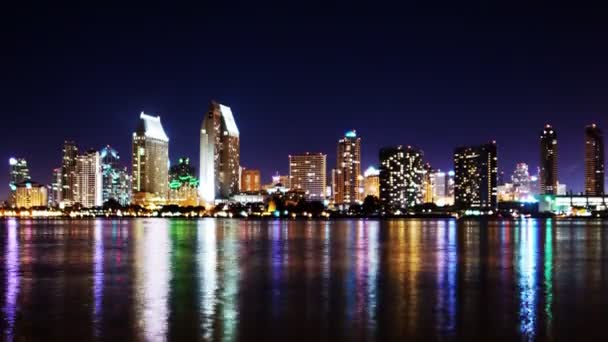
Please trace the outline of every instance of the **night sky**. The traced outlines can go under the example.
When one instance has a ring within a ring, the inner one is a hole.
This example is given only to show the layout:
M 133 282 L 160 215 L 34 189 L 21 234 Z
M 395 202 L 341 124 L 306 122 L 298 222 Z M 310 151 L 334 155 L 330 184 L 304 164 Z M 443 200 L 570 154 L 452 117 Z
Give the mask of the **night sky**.
M 411 2 L 407 5 L 382 5 L 377 0 L 364 3 L 289 1 L 243 5 L 232 2 L 218 1 L 198 7 L 158 7 L 152 4 L 129 7 L 49 6 L 3 5 L 0 23 L 1 111 L 0 159 L 7 170 L 0 173 L 0 197 L 5 198 L 8 191 L 8 158 L 19 155 L 28 159 L 34 181 L 50 182 L 52 168 L 60 166 L 62 141 L 73 138 L 84 149 L 114 145 L 126 164 L 130 164 L 131 137 L 141 111 L 160 116 L 170 140 L 171 160 L 187 155 L 198 165 L 200 124 L 211 98 L 232 107 L 241 135 L 241 165 L 261 169 L 265 184 L 274 171 L 288 172 L 288 154 L 308 151 L 328 153 L 328 168 L 335 164 L 336 142 L 347 130 L 356 129 L 363 141 L 363 168 L 377 163 L 379 147 L 401 144 L 419 146 L 432 166 L 450 170 L 454 146 L 498 141 L 499 167 L 509 175 L 520 160 L 536 168 L 539 156 L 538 133 L 546 122 L 553 123 L 559 138 L 559 179 L 575 191 L 583 190 L 583 127 L 592 121 L 607 130 L 608 26 L 605 10 L 590 8 L 531 7 L 526 3 L 504 2 L 504 6 L 481 3 L 465 5 L 453 0 L 450 6 L 428 1 Z

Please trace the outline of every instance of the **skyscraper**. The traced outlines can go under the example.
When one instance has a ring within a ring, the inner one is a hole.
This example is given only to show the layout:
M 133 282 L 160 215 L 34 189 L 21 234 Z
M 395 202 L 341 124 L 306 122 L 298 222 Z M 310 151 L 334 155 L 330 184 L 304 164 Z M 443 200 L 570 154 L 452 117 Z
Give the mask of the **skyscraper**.
M 356 131 L 352 130 L 347 132 L 343 138 L 339 140 L 337 147 L 337 163 L 334 188 L 334 201 L 338 204 L 349 204 L 361 202 L 363 194 L 363 178 L 361 174 L 361 138 L 357 136 Z
M 77 157 L 76 170 L 75 196 L 74 201 L 82 205 L 84 208 L 89 208 L 103 205 L 102 198 L 102 176 L 101 161 L 99 152 L 95 150 L 89 150 L 84 154 Z
M 595 123 L 585 127 L 585 194 L 593 196 L 604 195 L 604 177 L 605 173 L 604 164 L 604 149 L 603 132 Z
M 525 163 L 517 163 L 516 168 L 512 174 L 511 179 L 516 200 L 524 200 L 531 196 L 531 182 L 528 165 Z
M 230 107 L 212 101 L 208 111 L 203 120 L 200 137 L 200 198 L 207 203 L 213 203 L 216 198 L 227 199 L 232 195 L 239 192 L 240 164 L 240 134 Z
M 455 186 L 455 205 L 461 209 L 476 208 L 482 208 L 495 209 L 497 206 L 497 146 L 495 142 L 483 145 L 459 147 L 455 149 L 454 156 Z
M 68 205 L 74 203 L 76 179 L 76 160 L 78 156 L 78 149 L 73 141 L 64 141 L 61 171 L 62 177 L 62 202 Z
M 115 200 L 120 204 L 124 206 L 128 205 L 131 200 L 131 190 L 132 186 L 131 181 L 131 176 L 127 173 L 127 168 L 121 165 L 120 161 L 120 157 L 117 151 L 108 145 L 101 150 L 100 153 L 102 173 L 102 201 L 104 203 L 111 199 Z
M 557 190 L 558 174 L 558 169 L 557 160 L 558 156 L 557 143 L 557 135 L 551 125 L 547 124 L 541 133 L 540 138 L 540 190 L 541 194 L 556 194 Z
M 9 196 L 9 204 L 12 206 L 16 205 L 16 196 L 17 184 L 24 182 L 22 181 L 30 180 L 30 175 L 28 166 L 27 161 L 23 158 L 9 158 L 9 185 L 10 189 Z
M 423 164 L 423 154 L 421 150 L 408 146 L 404 149 L 402 146 L 394 147 L 382 148 L 379 155 L 380 161 L 380 200 L 385 207 L 393 209 L 408 208 L 422 203 L 423 199 L 423 177 L 424 173 Z
M 292 190 L 302 190 L 308 200 L 324 200 L 326 197 L 326 155 L 321 153 L 304 153 L 306 154 L 289 155 L 289 162 L 290 184 Z
M 430 176 L 431 180 L 430 180 L 432 187 L 432 193 L 433 203 L 439 206 L 452 205 L 454 201 L 454 171 L 445 172 L 438 170 L 432 171 Z
M 62 175 L 61 168 L 54 168 L 52 174 L 52 181 L 49 188 L 47 193 L 48 195 L 48 207 L 58 207 L 62 200 Z
M 434 180 L 436 180 L 432 176 L 434 173 L 434 171 L 429 163 L 425 163 L 423 167 L 423 184 L 422 188 L 423 196 L 423 203 L 434 203 L 434 191 L 435 185 Z
M 241 173 L 241 192 L 253 192 L 260 191 L 261 187 L 261 177 L 260 170 L 250 169 L 246 169 L 244 168 Z
M 380 187 L 379 170 L 371 166 L 366 169 L 364 173 L 364 195 L 365 197 L 369 196 L 373 196 L 379 198 L 380 196 Z
M 142 112 L 140 118 L 137 130 L 133 135 L 132 164 L 133 202 L 140 205 L 157 204 L 163 204 L 167 198 L 168 188 L 169 146 L 169 139 L 164 130 L 159 116 L 155 117 L 146 114 Z

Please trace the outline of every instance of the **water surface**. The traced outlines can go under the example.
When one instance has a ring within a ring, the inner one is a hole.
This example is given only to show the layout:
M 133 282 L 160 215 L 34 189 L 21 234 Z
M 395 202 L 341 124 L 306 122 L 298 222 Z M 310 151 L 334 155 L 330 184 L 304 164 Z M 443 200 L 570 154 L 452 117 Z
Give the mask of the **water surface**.
M 103 220 L 76 221 L 0 221 L 0 275 L 1 331 L 5 340 L 227 340 L 328 341 L 351 340 L 540 340 L 607 340 L 608 308 L 608 223 L 593 221 L 525 220 L 513 222 L 458 222 L 454 220 L 403 220 L 271 221 L 142 219 L 117 221 Z

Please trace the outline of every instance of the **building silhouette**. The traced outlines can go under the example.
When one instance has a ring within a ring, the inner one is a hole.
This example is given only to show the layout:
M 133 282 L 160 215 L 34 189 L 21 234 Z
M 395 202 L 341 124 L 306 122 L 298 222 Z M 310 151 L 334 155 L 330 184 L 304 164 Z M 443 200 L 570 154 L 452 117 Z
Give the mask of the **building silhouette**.
M 410 208 L 423 202 L 423 180 L 424 176 L 423 153 L 421 150 L 408 146 L 405 148 L 402 146 L 382 148 L 379 153 L 380 165 L 380 172 L 379 176 L 380 184 L 380 200 L 386 209 L 393 209 Z
M 604 149 L 603 132 L 596 124 L 592 124 L 585 127 L 585 150 L 584 154 L 585 162 L 585 194 L 593 196 L 604 195 L 604 178 L 605 174 L 604 155 Z
M 356 131 L 353 130 L 346 133 L 344 137 L 339 140 L 337 147 L 337 165 L 333 175 L 332 173 L 333 192 L 334 202 L 337 204 L 348 204 L 361 203 L 363 198 L 363 178 L 361 174 L 361 138 L 357 136 Z
M 540 170 L 539 174 L 540 194 L 551 194 L 553 195 L 557 194 L 558 172 L 558 167 L 557 160 L 558 162 L 557 136 L 556 132 L 551 125 L 547 124 L 541 132 L 540 137 Z
M 462 209 L 476 208 L 487 209 L 497 209 L 497 146 L 495 142 L 492 143 L 474 146 L 467 146 L 456 148 L 454 152 L 454 186 L 455 204 L 457 208 Z

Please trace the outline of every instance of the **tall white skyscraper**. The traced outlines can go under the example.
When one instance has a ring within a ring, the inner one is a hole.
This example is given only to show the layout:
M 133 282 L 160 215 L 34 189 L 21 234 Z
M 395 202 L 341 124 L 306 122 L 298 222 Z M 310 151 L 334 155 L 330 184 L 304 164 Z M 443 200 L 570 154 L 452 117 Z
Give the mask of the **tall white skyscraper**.
M 82 155 L 78 156 L 76 160 L 76 181 L 75 202 L 80 204 L 84 207 L 88 208 L 102 205 L 102 178 L 101 161 L 99 151 L 91 150 Z
M 216 198 L 226 199 L 239 192 L 240 164 L 240 145 L 239 140 L 240 134 L 230 107 L 212 101 L 203 121 L 200 136 L 200 179 L 199 196 L 206 204 L 212 204 Z
M 152 204 L 162 204 L 166 201 L 168 193 L 169 146 L 169 139 L 164 130 L 159 116 L 153 116 L 147 115 L 142 112 L 137 130 L 133 135 L 132 166 L 133 203 L 145 205 Z

